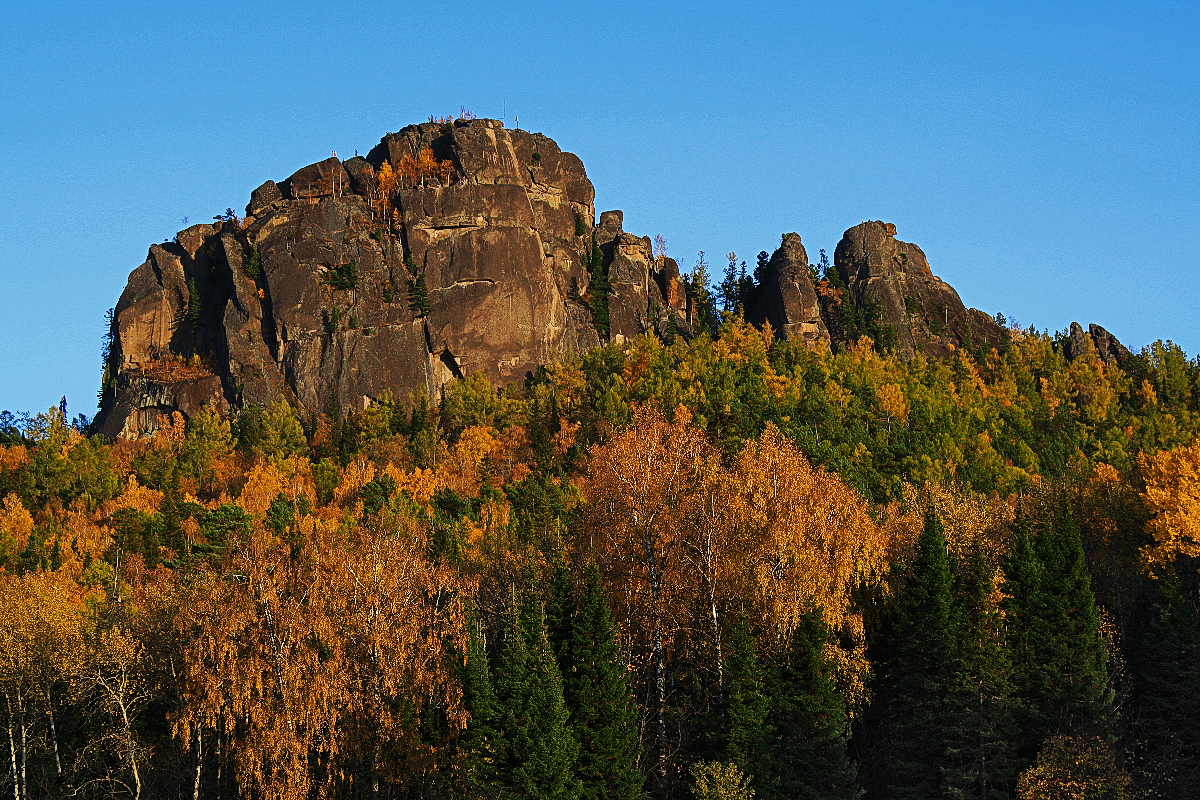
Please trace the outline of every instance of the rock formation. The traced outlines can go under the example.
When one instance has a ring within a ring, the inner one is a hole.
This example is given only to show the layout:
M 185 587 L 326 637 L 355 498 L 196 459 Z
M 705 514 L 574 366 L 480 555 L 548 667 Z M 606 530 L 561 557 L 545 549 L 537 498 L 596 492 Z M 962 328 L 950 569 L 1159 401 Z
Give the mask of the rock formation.
M 1079 323 L 1071 322 L 1068 335 L 1062 340 L 1063 355 L 1068 361 L 1072 361 L 1093 349 L 1100 358 L 1107 363 L 1122 367 L 1131 356 L 1130 351 L 1112 334 L 1098 324 L 1091 323 L 1086 334 Z
M 307 418 L 365 407 L 386 394 L 400 401 L 422 392 L 434 398 L 452 378 L 478 372 L 496 385 L 519 381 L 555 356 L 651 331 L 693 335 L 692 302 L 676 262 L 655 251 L 649 238 L 627 233 L 620 210 L 595 215 L 594 190 L 580 160 L 543 135 L 506 129 L 495 119 L 416 124 L 386 137 L 364 157 L 330 158 L 303 168 L 281 182 L 268 181 L 252 192 L 244 220 L 231 213 L 179 232 L 173 241 L 151 246 L 146 262 L 133 271 L 114 313 L 97 430 L 111 437 L 149 435 L 176 410 L 187 416 L 207 406 L 224 411 L 285 397 Z M 895 225 L 871 220 L 847 230 L 835 251 L 833 280 L 815 279 L 799 234 L 785 233 L 745 308 L 748 319 L 810 349 L 841 348 L 865 334 L 905 354 L 946 355 L 959 348 L 1002 347 L 1008 333 L 987 314 L 964 306 L 954 289 L 934 276 L 920 247 L 895 239 Z M 1088 336 L 1075 324 L 1064 346 L 1072 358 L 1087 339 L 1106 360 L 1121 364 L 1130 354 L 1113 336 L 1094 324 Z
M 821 305 L 811 277 L 807 253 L 798 234 L 788 233 L 783 236 L 781 245 L 769 259 L 765 280 L 760 288 L 758 301 L 746 312 L 747 321 L 760 326 L 768 322 L 779 337 L 787 340 L 799 340 L 809 349 L 827 349 L 831 343 L 829 331 L 821 312 Z
M 674 261 L 654 258 L 649 241 L 623 232 L 620 212 L 607 212 L 595 228 L 594 190 L 579 159 L 540 134 L 507 130 L 495 119 L 417 124 L 385 137 L 365 158 L 328 159 L 301 169 L 282 182 L 268 181 L 252 192 L 245 219 L 228 218 L 182 230 L 172 242 L 152 246 L 146 262 L 134 270 L 115 310 L 97 430 L 111 437 L 147 435 L 175 410 L 188 415 L 209 404 L 221 410 L 287 397 L 307 416 L 362 407 L 387 392 L 399 400 L 421 390 L 433 395 L 452 378 L 477 371 L 498 385 L 516 380 L 566 350 L 586 349 L 602 341 L 593 320 L 605 298 L 590 291 L 590 255 L 597 246 L 611 281 L 609 337 L 628 337 L 662 325 L 672 314 L 685 330 L 687 305 Z

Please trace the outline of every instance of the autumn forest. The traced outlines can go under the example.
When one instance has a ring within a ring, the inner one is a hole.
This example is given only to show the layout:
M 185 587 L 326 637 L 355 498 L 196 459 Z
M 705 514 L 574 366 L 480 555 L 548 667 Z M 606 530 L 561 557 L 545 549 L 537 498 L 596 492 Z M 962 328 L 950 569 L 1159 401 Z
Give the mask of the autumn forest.
M 560 359 L 501 391 L 469 374 L 435 397 L 417 394 L 307 417 L 285 402 L 180 416 L 142 441 L 105 441 L 56 408 L 23 421 L 0 417 L 0 712 L 5 725 L 0 790 L 14 798 L 521 798 L 555 800 L 787 800 L 794 798 L 1200 798 L 1200 568 L 1200 365 L 1168 341 L 1149 346 L 1119 367 L 1090 348 L 1067 359 L 1059 335 L 1008 325 L 1004 347 L 960 348 L 947 358 L 903 357 L 865 337 L 838 352 L 810 351 L 749 325 L 734 311 L 692 336 L 649 334 Z

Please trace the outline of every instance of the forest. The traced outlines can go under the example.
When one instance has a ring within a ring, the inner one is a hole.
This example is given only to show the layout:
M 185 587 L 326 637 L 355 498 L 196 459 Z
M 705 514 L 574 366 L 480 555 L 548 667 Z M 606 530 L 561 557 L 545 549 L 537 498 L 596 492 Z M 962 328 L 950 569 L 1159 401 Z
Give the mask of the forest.
M 476 375 L 452 382 L 440 396 L 394 397 L 305 419 L 283 399 L 232 414 L 179 415 L 147 440 L 109 442 L 67 419 L 65 405 L 30 418 L 0 417 L 0 682 L 6 738 L 0 790 L 15 798 L 545 798 L 549 800 L 781 800 L 795 798 L 1200 798 L 1200 438 L 1200 365 L 1171 342 L 1156 342 L 1118 368 L 1089 350 L 1066 360 L 1059 336 L 1010 324 L 1005 347 L 956 351 L 951 359 L 903 358 L 865 336 L 838 352 L 810 352 L 745 323 L 736 312 L 718 315 L 694 337 L 648 335 L 564 357 L 500 391 Z

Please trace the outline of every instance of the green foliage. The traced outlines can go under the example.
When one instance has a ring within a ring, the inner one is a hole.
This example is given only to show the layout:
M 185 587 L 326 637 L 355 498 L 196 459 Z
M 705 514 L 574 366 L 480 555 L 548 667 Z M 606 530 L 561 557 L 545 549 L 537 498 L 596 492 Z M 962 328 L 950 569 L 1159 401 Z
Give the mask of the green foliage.
M 768 671 L 766 686 L 768 711 L 754 781 L 760 800 L 855 800 L 859 795 L 855 768 L 848 751 L 848 722 L 845 704 L 836 684 L 835 671 L 824 650 L 830 633 L 816 612 L 806 615 L 793 633 L 788 647 L 775 668 Z
M 201 297 L 198 291 L 194 277 L 189 277 L 187 284 L 189 294 L 187 314 L 190 321 L 194 326 L 199 321 L 202 311 Z
M 1019 755 L 1031 761 L 1043 739 L 1052 734 L 1107 735 L 1111 727 L 1113 695 L 1106 670 L 1107 657 L 1078 527 L 1068 514 L 1026 503 L 1016 523 L 1011 554 L 1005 566 L 1006 615 L 1013 666 L 1013 682 L 1022 706 L 1019 722 L 1025 737 Z
M 340 481 L 341 471 L 337 463 L 329 458 L 324 458 L 313 466 L 313 477 L 319 505 L 326 505 L 332 501 L 336 489 Z
M 248 453 L 257 453 L 271 460 L 280 460 L 307 450 L 307 442 L 301 422 L 294 408 L 282 398 L 278 398 L 267 408 L 255 405 L 249 405 L 239 413 L 231 428 L 231 433 L 236 439 L 238 448 Z
M 431 304 L 428 287 L 426 281 L 425 273 L 422 269 L 417 275 L 410 292 L 410 307 L 419 318 L 424 318 L 428 317 L 431 311 Z
M 599 571 L 593 563 L 587 569 L 577 610 L 559 597 L 559 617 L 568 616 L 570 638 L 562 637 L 560 647 L 570 656 L 559 662 L 569 665 L 563 670 L 566 702 L 570 710 L 573 735 L 580 747 L 575 773 L 582 787 L 580 800 L 640 800 L 645 797 L 642 776 L 637 772 L 638 748 L 635 708 L 626 681 L 626 669 L 619 652 L 616 625 L 605 598 Z M 569 590 L 569 584 L 562 584 L 564 575 L 559 575 L 558 593 Z
M 575 237 L 582 237 L 586 235 L 587 231 L 587 227 L 582 216 L 578 212 L 575 215 Z
M 271 502 L 266 513 L 266 523 L 274 531 L 276 535 L 282 538 L 287 534 L 296 521 L 296 511 L 295 506 L 287 496 L 281 492 Z
M 727 761 L 737 765 L 744 773 L 757 775 L 764 771 L 756 770 L 763 755 L 764 725 L 769 709 L 769 701 L 764 689 L 764 678 L 758 659 L 757 644 L 746 619 L 739 617 L 725 643 L 727 652 L 724 665 L 723 716 L 726 729 L 725 751 Z
M 340 329 L 341 315 L 341 309 L 335 304 L 332 308 L 324 312 L 325 332 L 331 335 L 335 333 Z
M 477 626 L 472 624 L 466 658 L 460 675 L 464 705 L 470 716 L 469 722 L 461 740 L 459 752 L 464 780 L 472 795 L 483 797 L 496 797 L 502 794 L 505 788 L 501 781 L 501 770 L 507 761 L 509 744 L 503 735 L 502 709 L 497 699 L 489 667 L 489 660 Z
M 254 520 L 240 507 L 231 503 L 225 503 L 204 515 L 199 522 L 199 532 L 206 541 L 208 552 L 220 553 L 236 542 L 243 540 L 250 535 Z
M 593 233 L 590 251 L 588 253 L 589 281 L 587 296 L 593 322 L 602 340 L 608 340 L 610 327 L 609 304 L 609 296 L 611 289 L 607 272 L 603 263 L 603 254 Z
M 946 756 L 951 720 L 951 691 L 954 683 L 951 573 L 942 526 L 937 516 L 929 514 L 917 545 L 917 551 L 898 599 L 896 627 L 897 657 L 889 676 L 890 692 L 887 727 L 890 744 L 887 767 L 888 796 L 899 798 L 925 798 L 939 796 L 943 790 L 943 771 L 948 765 Z
M 1151 607 L 1148 622 L 1136 638 L 1131 659 L 1134 686 L 1133 739 L 1150 786 L 1159 796 L 1200 797 L 1200 754 L 1194 745 L 1200 738 L 1200 717 L 1196 713 L 1200 698 L 1200 615 L 1197 611 L 1193 573 L 1190 586 L 1172 570 L 1160 583 L 1159 596 Z
M 1017 772 L 1016 752 L 1019 736 L 1015 715 L 1018 707 L 1012 696 L 1011 665 L 1005 639 L 1004 619 L 997 602 L 997 588 L 992 568 L 981 548 L 977 548 L 968 564 L 962 568 L 956 599 L 957 662 L 953 700 L 953 723 L 949 730 L 948 765 L 943 771 L 949 793 L 954 797 L 991 797 L 1002 795 L 1014 786 Z
M 487 378 L 480 373 L 474 373 L 461 380 L 454 381 L 445 387 L 442 410 L 445 427 L 455 437 L 468 427 L 475 426 L 493 427 L 501 431 L 509 426 L 520 409 L 520 404 L 503 391 L 495 389 Z
M 685 281 L 685 288 L 691 303 L 694 328 L 698 332 L 716 333 L 720 321 L 716 306 L 716 300 L 710 288 L 710 279 L 707 262 L 702 250 L 692 271 Z
M 245 274 L 253 281 L 257 283 L 262 275 L 262 258 L 261 253 L 257 248 L 253 248 L 245 260 L 243 267 Z
M 501 655 L 501 666 L 495 682 L 497 701 L 502 710 L 501 722 L 502 736 L 506 744 L 506 756 L 498 770 L 500 783 L 518 795 L 556 800 L 577 800 L 583 787 L 574 772 L 580 746 L 572 734 L 568 711 L 564 701 L 562 681 L 556 658 L 550 646 L 540 608 L 530 597 L 518 602 L 511 612 Z
M 390 475 L 383 474 L 366 483 L 359 492 L 364 505 L 364 514 L 369 515 L 377 514 L 388 502 L 397 489 L 396 484 Z
M 335 290 L 350 290 L 356 288 L 359 276 L 356 258 L 351 260 L 345 264 L 329 269 L 325 276 L 326 283 Z

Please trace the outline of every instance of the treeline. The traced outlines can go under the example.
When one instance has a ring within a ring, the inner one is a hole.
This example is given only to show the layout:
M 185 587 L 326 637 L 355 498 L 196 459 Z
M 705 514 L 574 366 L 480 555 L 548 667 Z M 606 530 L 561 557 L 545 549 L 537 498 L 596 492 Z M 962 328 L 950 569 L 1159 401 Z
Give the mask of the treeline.
M 110 442 L 80 433 L 58 408 L 0 432 L 0 680 L 8 738 L 2 789 L 18 799 L 47 797 L 525 797 L 580 798 L 1123 797 L 1200 795 L 1194 707 L 1200 692 L 1200 618 L 1197 614 L 1200 500 L 1200 368 L 1171 343 L 1153 345 L 1119 369 L 1088 351 L 1067 362 L 1052 336 L 1013 329 L 1007 347 L 938 361 L 881 354 L 869 340 L 838 354 L 805 352 L 727 316 L 715 335 L 667 342 L 648 336 L 569 358 L 499 392 L 476 376 L 448 385 L 443 397 L 382 398 L 363 411 L 304 418 L 283 400 L 224 418 L 208 412 L 174 420 L 145 442 Z

